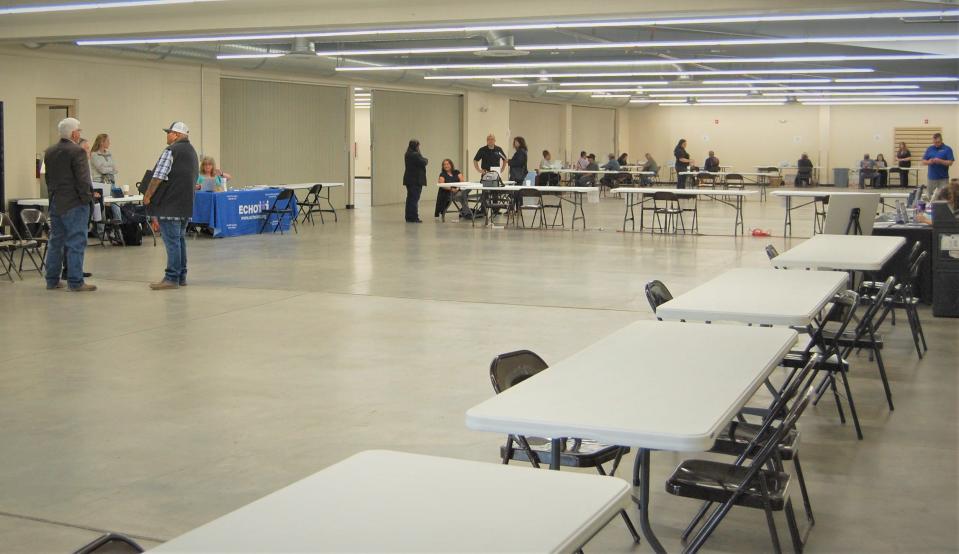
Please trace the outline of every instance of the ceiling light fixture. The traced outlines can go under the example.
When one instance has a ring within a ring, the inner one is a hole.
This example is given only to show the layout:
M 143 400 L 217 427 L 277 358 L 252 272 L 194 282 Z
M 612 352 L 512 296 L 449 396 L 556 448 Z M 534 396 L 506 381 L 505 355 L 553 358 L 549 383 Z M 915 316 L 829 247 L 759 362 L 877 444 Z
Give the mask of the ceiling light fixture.
M 338 50 L 317 51 L 315 55 L 327 57 L 350 56 L 381 55 L 397 55 L 420 54 L 447 53 L 467 53 L 488 51 L 488 46 L 467 46 L 463 47 L 434 47 L 412 48 L 376 49 Z
M 23 5 L 4 8 L 0 8 L 0 15 L 10 15 L 44 13 L 95 10 L 99 9 L 122 8 L 191 4 L 205 2 L 216 2 L 224 0 L 127 0 L 125 1 L 99 2 L 63 4 L 31 5 Z
M 528 78 L 592 78 L 615 77 L 691 76 L 710 75 L 776 75 L 783 74 L 787 75 L 808 73 L 829 74 L 842 74 L 871 73 L 876 70 L 869 68 L 829 68 L 823 69 L 794 68 L 790 69 L 768 69 L 693 71 L 655 71 L 647 72 L 643 71 L 571 73 L 536 73 L 514 74 L 486 74 L 464 75 L 434 75 L 424 76 L 425 80 L 452 80 Z
M 919 85 L 851 85 L 847 86 L 843 85 L 836 86 L 830 85 L 800 85 L 796 86 L 768 86 L 746 87 L 739 86 L 717 87 L 671 87 L 651 89 L 650 92 L 741 92 L 778 91 L 806 91 L 857 90 L 913 90 L 918 89 Z M 584 88 L 548 89 L 547 93 L 589 93 L 612 92 L 642 91 L 642 88 L 604 88 Z
M 559 83 L 559 86 L 564 87 L 597 86 L 664 86 L 670 83 L 666 81 L 607 81 L 605 82 L 569 82 Z
M 649 98 L 667 98 L 706 97 L 747 97 L 748 93 L 667 93 L 665 94 L 649 94 Z
M 511 88 L 528 87 L 528 83 L 493 83 L 492 86 L 499 88 Z
M 218 54 L 216 57 L 217 60 L 229 60 L 252 59 L 278 58 L 286 55 L 286 53 L 266 52 L 261 53 L 235 54 Z
M 820 55 L 798 56 L 747 57 L 674 59 L 654 58 L 635 60 L 597 60 L 542 62 L 458 63 L 442 64 L 384 65 L 342 66 L 334 68 L 339 72 L 359 72 L 458 69 L 530 69 L 590 67 L 628 67 L 685 64 L 727 64 L 738 63 L 742 64 L 783 63 L 824 63 L 862 61 L 894 61 L 951 60 L 959 59 L 959 54 L 869 54 L 867 55 Z
M 896 100 L 874 100 L 852 101 L 847 100 L 832 102 L 802 102 L 802 105 L 809 106 L 838 106 L 861 105 L 952 105 L 959 104 L 959 97 L 955 98 L 943 99 L 934 101 L 932 100 L 902 101 Z
M 777 106 L 785 104 L 785 101 L 778 103 L 771 103 L 748 101 L 742 101 L 738 102 L 718 103 L 703 103 L 699 102 L 693 103 L 658 103 L 659 106 L 722 106 L 768 106 L 773 105 Z
M 939 18 L 959 16 L 959 9 L 941 10 L 878 11 L 868 12 L 779 14 L 657 19 L 639 20 L 575 21 L 532 23 L 515 23 L 480 25 L 412 28 L 358 29 L 301 33 L 283 33 L 260 35 L 248 35 L 99 39 L 76 41 L 79 46 L 103 46 L 112 45 L 199 42 L 225 42 L 236 41 L 305 38 L 346 37 L 484 32 L 490 31 L 543 30 L 572 28 L 651 27 L 666 25 L 684 25 L 736 23 L 787 22 L 799 21 L 804 22 L 823 20 L 855 20 L 921 18 Z
M 701 83 L 705 85 L 713 85 L 764 84 L 800 84 L 823 83 L 830 83 L 833 79 L 825 78 L 800 78 L 798 79 L 754 79 L 756 80 L 746 79 L 718 80 L 702 80 Z
M 920 77 L 888 77 L 866 78 L 838 78 L 833 81 L 840 83 L 863 83 L 886 82 L 906 82 L 910 83 L 915 82 L 954 82 L 959 81 L 959 77 L 938 77 L 934 76 L 926 77 Z
M 734 46 L 761 45 L 818 44 L 837 43 L 856 43 L 910 41 L 922 42 L 927 41 L 954 41 L 959 40 L 959 35 L 951 34 L 950 35 L 868 36 L 820 37 L 766 38 L 703 40 L 616 42 L 552 44 L 540 45 L 517 45 L 516 48 L 528 51 L 548 51 L 648 48 Z
M 805 96 L 809 97 L 818 96 L 881 96 L 885 95 L 892 96 L 908 96 L 912 97 L 921 96 L 956 95 L 958 91 L 924 91 L 908 90 L 904 91 L 888 90 L 886 91 L 870 91 L 848 92 L 819 91 L 777 92 L 764 92 L 764 96 Z

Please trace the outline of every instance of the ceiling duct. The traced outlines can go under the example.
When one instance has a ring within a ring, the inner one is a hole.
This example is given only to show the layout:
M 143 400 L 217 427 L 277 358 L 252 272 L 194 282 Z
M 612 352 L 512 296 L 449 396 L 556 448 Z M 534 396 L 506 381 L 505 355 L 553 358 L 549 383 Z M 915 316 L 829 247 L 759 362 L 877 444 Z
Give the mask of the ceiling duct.
M 309 41 L 304 37 L 297 37 L 293 39 L 290 52 L 286 55 L 291 56 L 305 56 L 314 57 L 316 56 L 316 52 L 314 43 Z
M 477 56 L 493 58 L 505 58 L 526 56 L 530 53 L 529 51 L 519 50 L 515 48 L 513 35 L 494 31 L 490 31 L 484 34 L 488 45 L 486 50 L 474 52 Z

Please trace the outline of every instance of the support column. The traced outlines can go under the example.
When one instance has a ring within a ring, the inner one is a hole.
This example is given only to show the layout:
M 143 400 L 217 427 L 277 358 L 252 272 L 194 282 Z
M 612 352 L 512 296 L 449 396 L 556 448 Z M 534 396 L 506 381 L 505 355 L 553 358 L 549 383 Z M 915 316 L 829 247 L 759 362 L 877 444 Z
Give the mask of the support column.
M 821 168 L 819 177 L 820 181 L 831 182 L 832 176 L 832 169 L 830 165 L 831 137 L 831 106 L 818 106 L 819 153 L 816 164 Z

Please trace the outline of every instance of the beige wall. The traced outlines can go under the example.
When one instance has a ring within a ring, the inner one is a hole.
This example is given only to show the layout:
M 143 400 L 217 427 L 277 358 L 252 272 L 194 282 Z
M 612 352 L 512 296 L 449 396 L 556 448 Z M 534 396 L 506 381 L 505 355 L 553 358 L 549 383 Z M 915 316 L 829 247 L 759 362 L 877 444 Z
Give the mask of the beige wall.
M 218 106 L 218 86 L 203 91 L 200 66 L 67 56 L 21 50 L 0 50 L 0 98 L 5 108 L 5 127 L 6 199 L 32 197 L 41 195 L 40 183 L 35 177 L 35 158 L 38 141 L 36 104 L 38 98 L 76 99 L 77 113 L 83 127 L 83 135 L 91 140 L 97 133 L 104 132 L 111 134 L 113 152 L 119 168 L 121 182 L 132 184 L 142 176 L 143 171 L 152 167 L 165 144 L 165 136 L 160 130 L 178 118 L 191 126 L 193 140 L 198 149 L 218 154 L 219 127 L 204 127 L 205 102 L 201 100 L 208 92 Z M 212 119 L 218 122 L 218 114 Z
M 464 167 L 468 168 L 468 178 L 473 181 L 478 181 L 481 176 L 473 167 L 472 160 L 478 149 L 486 143 L 486 136 L 492 132 L 497 138 L 498 143 L 509 155 L 510 147 L 509 97 L 485 92 L 468 91 L 464 96 L 464 118 L 465 122 L 464 131 Z
M 832 181 L 832 167 L 853 167 L 866 151 L 873 155 L 882 151 L 888 160 L 892 151 L 893 133 L 895 126 L 922 126 L 942 126 L 945 137 L 959 144 L 959 106 L 838 106 L 826 107 L 794 106 L 656 107 L 632 108 L 629 123 L 629 139 L 632 159 L 637 159 L 648 151 L 663 165 L 672 160 L 672 151 L 680 138 L 687 138 L 687 149 L 696 162 L 702 163 L 708 150 L 713 149 L 722 162 L 742 171 L 755 171 L 755 165 L 788 163 L 793 166 L 802 152 L 806 152 L 817 166 L 824 166 L 823 180 Z
M 608 160 L 607 155 L 615 152 L 616 125 L 615 121 L 616 113 L 614 109 L 577 106 L 572 106 L 572 145 L 573 151 L 570 157 L 574 159 L 578 158 L 578 153 L 582 150 L 595 154 L 597 163 L 602 166 Z
M 370 127 L 370 109 L 355 109 L 354 112 L 355 121 L 354 125 L 355 133 L 355 175 L 369 177 L 371 173 Z
M 562 129 L 564 124 L 565 110 L 563 105 L 512 100 L 509 106 L 509 113 L 511 138 L 517 136 L 522 136 L 526 139 L 529 150 L 529 168 L 537 168 L 541 159 L 543 150 L 549 150 L 553 158 L 562 160 L 564 156 L 564 150 Z

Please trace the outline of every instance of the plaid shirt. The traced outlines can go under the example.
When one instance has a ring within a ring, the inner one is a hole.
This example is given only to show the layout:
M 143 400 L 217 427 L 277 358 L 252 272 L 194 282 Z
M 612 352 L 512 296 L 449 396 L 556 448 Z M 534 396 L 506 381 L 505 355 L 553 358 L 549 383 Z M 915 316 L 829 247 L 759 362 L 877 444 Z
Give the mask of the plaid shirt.
M 171 150 L 164 149 L 154 168 L 153 177 L 161 181 L 166 181 L 172 168 L 173 159 Z M 179 220 L 183 222 L 184 218 L 161 216 L 152 216 L 159 220 Z

